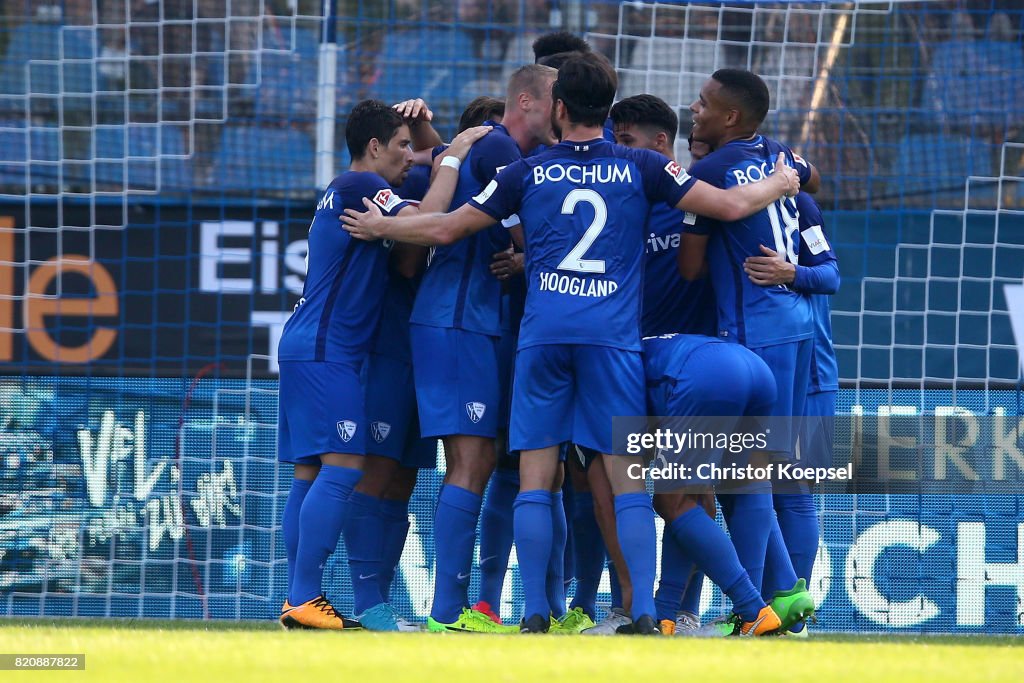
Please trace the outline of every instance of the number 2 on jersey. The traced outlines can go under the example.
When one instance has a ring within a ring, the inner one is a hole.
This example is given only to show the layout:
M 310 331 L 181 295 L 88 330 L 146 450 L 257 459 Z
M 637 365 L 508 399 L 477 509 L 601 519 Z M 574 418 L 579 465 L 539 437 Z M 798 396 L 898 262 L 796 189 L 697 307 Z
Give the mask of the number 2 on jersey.
M 594 208 L 594 218 L 582 237 L 576 245 L 556 267 L 560 270 L 564 270 L 587 273 L 605 273 L 605 260 L 583 259 L 586 252 L 593 244 L 605 226 L 608 214 L 606 203 L 600 194 L 590 189 L 574 189 L 568 193 L 561 208 L 561 214 L 566 215 L 573 214 L 577 205 L 581 202 L 589 203 Z

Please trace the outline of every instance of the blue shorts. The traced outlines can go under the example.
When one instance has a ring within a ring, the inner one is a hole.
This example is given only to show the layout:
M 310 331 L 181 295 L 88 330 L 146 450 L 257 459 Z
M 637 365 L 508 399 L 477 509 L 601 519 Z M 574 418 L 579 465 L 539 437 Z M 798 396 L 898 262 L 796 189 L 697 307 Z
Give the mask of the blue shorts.
M 644 369 L 640 353 L 596 345 L 551 344 L 534 346 L 519 350 L 516 359 L 510 430 L 510 445 L 513 450 L 535 450 L 569 442 L 607 454 L 625 454 L 624 443 L 618 448 L 613 447 L 613 418 L 617 416 L 645 416 Z
M 813 467 L 832 467 L 837 466 L 833 461 L 836 400 L 838 391 L 832 390 L 807 395 L 805 412 L 807 416 L 803 422 L 799 450 L 801 465 Z
M 705 341 L 694 347 L 686 340 L 679 344 L 678 353 L 688 353 L 683 361 L 656 381 L 648 380 L 648 405 L 652 416 L 660 416 L 659 428 L 669 429 L 678 434 L 695 433 L 736 434 L 756 434 L 763 431 L 759 421 L 755 424 L 745 424 L 745 418 L 763 416 L 772 408 L 776 398 L 775 380 L 770 370 L 758 356 L 739 344 L 716 341 Z M 724 445 L 694 445 L 681 452 L 671 450 L 657 455 L 667 462 L 683 464 L 693 472 L 702 464 L 722 465 L 726 455 Z M 744 464 L 746 460 L 741 451 L 729 450 L 729 463 Z M 665 370 L 660 367 L 651 367 L 647 376 L 657 376 Z M 654 366 L 664 362 L 664 355 L 655 355 Z M 689 484 L 702 484 L 695 477 Z
M 501 385 L 498 367 L 498 338 L 463 330 L 412 324 L 410 328 L 416 393 L 422 437 L 443 437 L 451 435 L 468 435 L 493 438 L 497 437 Z
M 721 342 L 709 342 L 697 347 L 688 357 L 680 369 L 679 377 L 647 386 L 650 414 L 656 416 L 759 416 L 769 414 L 776 400 L 775 380 L 770 370 L 756 354 L 737 344 Z
M 518 331 L 504 330 L 499 340 L 497 349 L 499 374 L 502 390 L 499 402 L 499 430 L 507 431 L 509 427 L 512 389 L 516 351 L 518 340 Z
M 412 367 L 409 363 L 383 355 L 371 354 L 364 368 L 365 400 L 369 435 L 366 440 L 367 453 L 396 460 L 404 467 L 419 468 L 431 468 L 436 466 L 437 456 L 437 439 L 421 439 L 415 396 Z
M 769 441 L 769 450 L 788 459 L 794 454 L 798 433 L 794 426 L 805 414 L 807 393 L 809 382 L 811 355 L 813 351 L 813 341 L 808 339 L 798 341 L 750 349 L 766 363 L 776 380 L 777 397 L 771 411 L 765 415 L 772 417 L 789 419 L 772 420 L 772 436 Z
M 280 361 L 279 366 L 279 399 L 278 458 L 280 462 L 299 464 L 319 464 L 319 455 L 331 453 L 364 455 L 367 426 L 365 414 L 364 391 L 359 369 L 349 364 L 311 361 Z

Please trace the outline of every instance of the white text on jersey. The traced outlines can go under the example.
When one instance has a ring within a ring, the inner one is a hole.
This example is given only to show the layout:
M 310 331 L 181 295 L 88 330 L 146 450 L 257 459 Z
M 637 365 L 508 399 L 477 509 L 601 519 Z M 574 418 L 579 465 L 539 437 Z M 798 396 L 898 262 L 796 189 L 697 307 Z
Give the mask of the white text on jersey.
M 647 241 L 647 253 L 655 253 L 669 249 L 678 249 L 681 242 L 681 233 L 675 233 L 663 236 L 658 236 L 654 233 L 651 233 Z
M 325 194 L 317 205 L 316 210 L 318 211 L 322 210 L 326 208 L 333 210 L 334 191 L 329 191 L 331 192 Z
M 558 182 L 566 179 L 574 183 L 583 184 L 632 183 L 631 170 L 629 166 L 617 166 L 613 164 L 605 164 L 589 166 L 553 164 L 548 166 L 538 166 L 533 169 L 534 180 L 535 186 L 547 181 Z
M 539 290 L 556 292 L 562 294 L 568 294 L 581 297 L 605 297 L 615 292 L 619 288 L 614 280 L 596 279 L 589 279 L 576 276 L 563 275 L 556 272 L 543 272 L 539 274 L 540 284 Z

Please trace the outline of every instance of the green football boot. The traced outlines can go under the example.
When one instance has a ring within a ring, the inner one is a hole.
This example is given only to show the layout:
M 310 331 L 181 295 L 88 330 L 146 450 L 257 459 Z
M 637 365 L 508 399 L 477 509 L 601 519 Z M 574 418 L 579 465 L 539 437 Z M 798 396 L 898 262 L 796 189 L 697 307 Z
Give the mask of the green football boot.
M 809 619 L 814 620 L 815 607 L 813 599 L 807 590 L 806 581 L 800 578 L 791 590 L 785 591 L 777 591 L 772 598 L 770 605 L 779 617 L 781 622 L 780 632 L 788 631 L 793 625 Z
M 494 633 L 505 634 L 518 632 L 518 626 L 511 626 L 498 624 L 485 614 L 468 608 L 464 608 L 455 622 L 449 624 L 438 622 L 431 617 L 427 618 L 427 630 L 431 632 L 460 632 L 483 633 Z
M 580 634 L 583 630 L 591 628 L 595 626 L 593 620 L 583 611 L 581 607 L 576 607 L 569 611 L 559 619 L 551 618 L 549 633 L 564 635 L 575 635 Z

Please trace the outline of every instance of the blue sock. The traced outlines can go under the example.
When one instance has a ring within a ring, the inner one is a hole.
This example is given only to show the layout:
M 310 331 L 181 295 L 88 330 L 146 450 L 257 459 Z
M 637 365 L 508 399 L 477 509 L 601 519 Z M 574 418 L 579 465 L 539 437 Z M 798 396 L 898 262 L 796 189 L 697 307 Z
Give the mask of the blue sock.
M 679 609 L 688 578 L 692 568 L 692 563 L 671 533 L 667 524 L 663 534 L 660 578 L 655 600 L 658 620 L 668 619 L 674 621 L 676 613 Z
M 283 514 L 282 525 L 282 531 L 287 553 L 287 589 L 290 590 L 292 584 L 299 538 L 299 517 L 302 504 L 313 482 L 309 480 L 293 478 L 290 490 Z
M 519 489 L 519 478 L 517 472 L 509 470 L 495 470 L 491 477 L 480 519 L 480 569 L 481 573 L 479 599 L 488 603 L 496 612 L 499 605 L 513 540 L 513 505 Z
M 514 534 L 525 598 L 524 619 L 539 614 L 547 617 L 550 609 L 546 587 L 546 580 L 552 549 L 553 534 L 552 525 L 552 493 L 546 490 L 530 490 L 518 494 L 514 504 Z
M 657 616 L 654 601 L 654 582 L 656 571 L 656 535 L 653 509 L 650 496 L 645 492 L 637 492 L 617 495 L 614 500 L 618 539 L 627 565 L 633 588 L 632 617 L 634 621 L 645 615 L 652 617 Z
M 779 494 L 773 496 L 773 502 L 781 532 L 797 577 L 805 579 L 810 584 L 813 567 L 817 552 L 819 539 L 819 528 L 817 512 L 813 496 L 810 492 L 798 494 Z
M 409 500 L 400 500 L 384 499 L 381 503 L 381 517 L 383 525 L 383 548 L 381 568 L 379 577 L 381 594 L 385 601 L 390 601 L 390 593 L 396 571 L 403 551 L 410 526 L 408 514 Z
M 574 540 L 574 564 L 576 579 L 575 593 L 570 608 L 581 607 L 585 613 L 592 617 L 596 617 L 596 600 L 602 574 L 604 570 L 606 555 L 605 546 L 594 513 L 593 495 L 589 492 L 575 492 L 574 508 L 572 522 L 572 529 Z
M 350 575 L 353 589 L 354 613 L 361 614 L 372 607 L 385 601 L 380 588 L 380 574 L 383 568 L 383 555 L 384 525 L 381 516 L 382 499 L 354 491 L 349 498 L 349 512 L 345 530 L 345 540 L 348 553 Z
M 361 470 L 339 466 L 323 465 L 305 497 L 299 515 L 299 534 L 293 582 L 289 589 L 289 602 L 293 605 L 300 605 L 322 594 L 322 578 L 327 559 L 336 548 L 347 516 L 348 501 L 353 489 L 363 475 Z
M 546 587 L 551 614 L 558 618 L 564 615 L 566 602 L 565 597 L 564 575 L 567 534 L 567 524 L 562 491 L 552 494 L 551 516 L 552 520 L 552 547 L 547 570 Z
M 766 602 L 770 602 L 776 591 L 792 589 L 797 580 L 797 576 L 794 569 L 774 509 L 770 514 L 771 528 L 766 550 L 764 577 L 760 593 Z
M 435 513 L 435 592 L 430 616 L 440 623 L 454 623 L 464 608 L 469 606 L 467 591 L 472 568 L 476 529 L 482 503 L 482 497 L 466 489 L 451 485 L 444 485 L 441 489 Z
M 762 493 L 728 494 L 718 496 L 728 528 L 730 537 L 741 564 L 745 569 L 755 589 L 761 590 L 765 568 L 765 558 L 772 521 L 772 501 L 770 492 Z
M 758 590 L 754 587 L 726 533 L 699 507 L 693 507 L 670 524 L 672 535 L 698 566 L 733 602 L 733 611 L 747 621 L 754 621 L 760 611 L 765 605 Z
M 613 561 L 609 558 L 607 565 L 609 573 L 610 595 L 610 607 L 623 607 L 622 593 L 617 571 Z
M 686 588 L 683 594 L 680 606 L 680 610 L 690 613 L 696 617 L 700 617 L 700 602 L 705 575 L 698 569 L 697 565 L 691 562 L 689 566 L 689 576 L 687 580 Z

